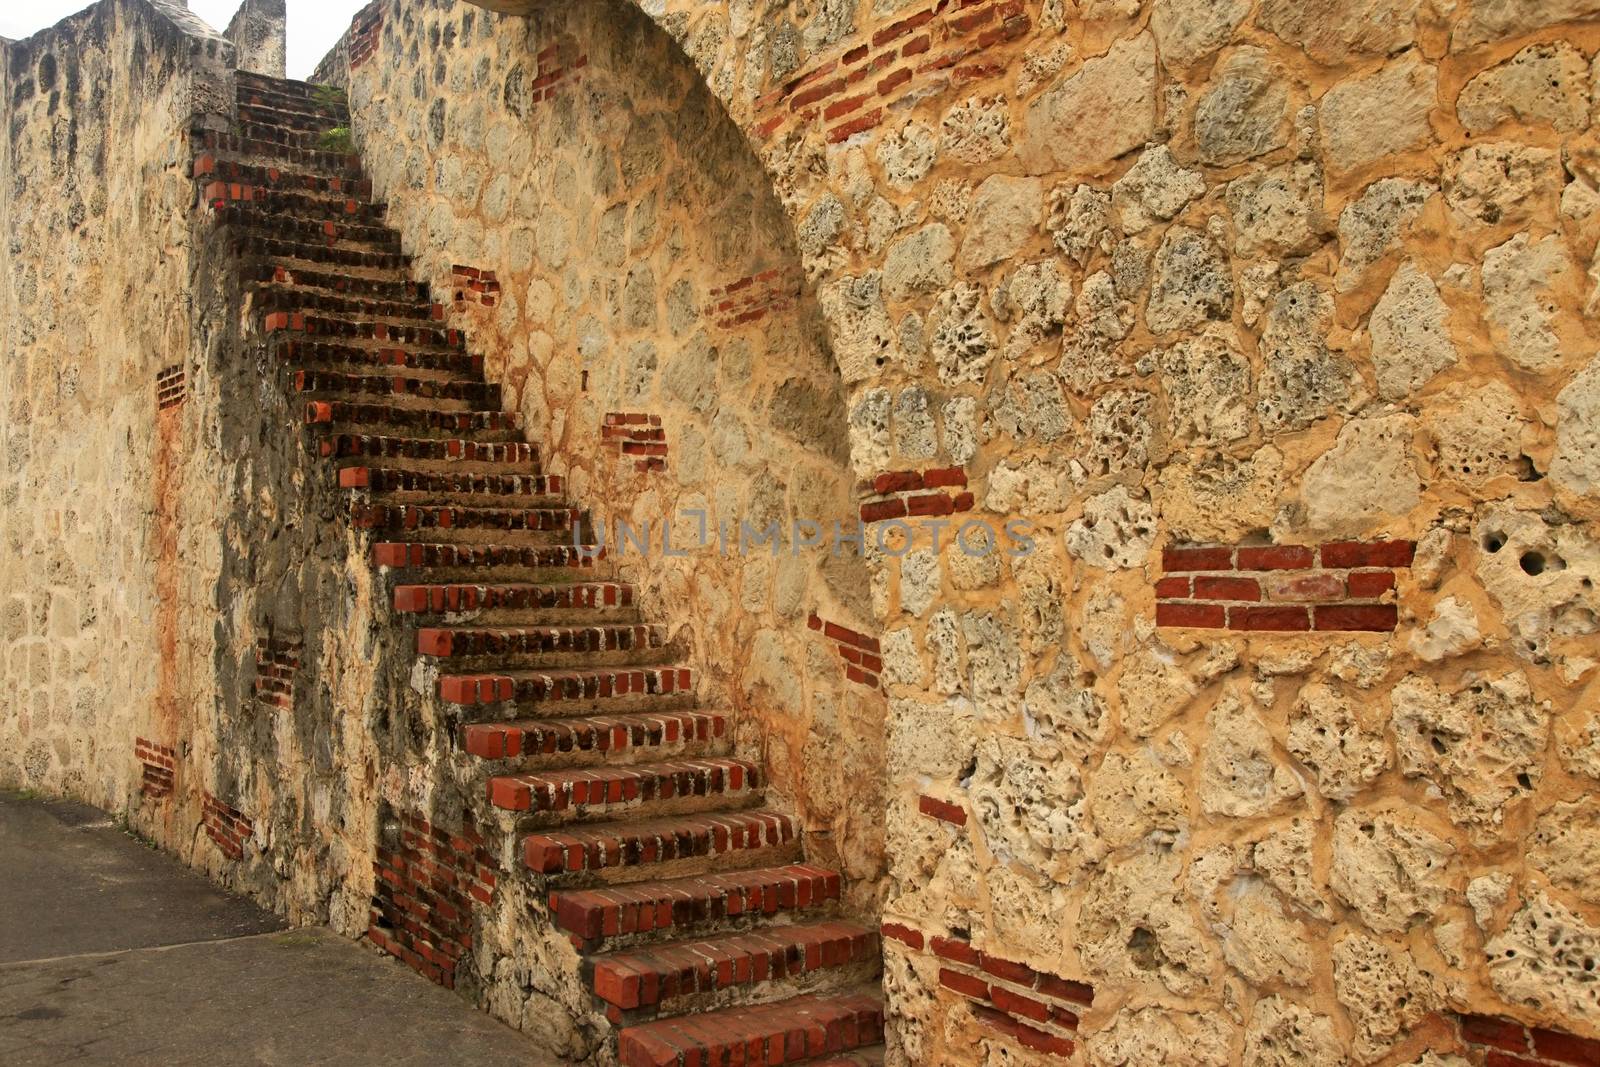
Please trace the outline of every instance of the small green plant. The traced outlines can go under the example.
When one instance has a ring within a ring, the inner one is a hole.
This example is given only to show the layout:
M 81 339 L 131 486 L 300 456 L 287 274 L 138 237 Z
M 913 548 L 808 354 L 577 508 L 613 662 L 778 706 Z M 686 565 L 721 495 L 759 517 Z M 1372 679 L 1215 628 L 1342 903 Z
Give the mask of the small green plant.
M 323 151 L 342 154 L 352 154 L 355 150 L 351 129 L 347 126 L 338 126 L 325 131 L 320 138 L 319 145 Z
M 328 85 L 318 85 L 313 88 L 312 98 L 316 107 L 322 110 L 335 110 L 343 105 L 345 101 L 344 93 L 335 87 Z

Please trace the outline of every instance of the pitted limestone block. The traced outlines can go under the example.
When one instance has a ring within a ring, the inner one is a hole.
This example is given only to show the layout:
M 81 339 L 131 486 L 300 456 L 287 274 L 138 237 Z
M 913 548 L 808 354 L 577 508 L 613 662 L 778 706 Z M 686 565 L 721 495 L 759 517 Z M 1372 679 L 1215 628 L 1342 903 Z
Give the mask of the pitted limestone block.
M 1161 353 L 1162 385 L 1168 399 L 1171 439 L 1213 446 L 1247 437 L 1253 425 L 1249 403 L 1251 380 L 1249 360 L 1242 353 L 1238 337 L 1231 326 L 1213 323 L 1196 336 L 1184 339 Z
M 1098 862 L 1106 850 L 1088 827 L 1088 805 L 1075 762 L 1061 758 L 1060 751 L 1030 741 L 993 736 L 980 742 L 976 751 L 976 765 L 968 785 L 972 808 L 989 852 L 1001 863 L 1016 862 L 1034 873 L 1065 883 L 1076 882 L 1085 868 Z
M 979 186 L 974 195 L 970 217 L 956 262 L 957 269 L 963 272 L 973 272 L 1013 258 L 1038 229 L 1043 211 L 1043 186 L 1039 179 L 992 175 Z
M 1449 157 L 1444 171 L 1443 186 L 1446 199 L 1459 218 L 1473 223 L 1492 226 L 1526 221 L 1552 207 L 1561 184 L 1556 151 L 1503 141 L 1472 145 Z
M 1207 185 L 1200 171 L 1185 170 L 1175 162 L 1167 145 L 1151 145 L 1146 148 L 1137 161 L 1112 187 L 1112 201 L 1123 233 L 1139 234 L 1155 224 L 1173 219 L 1192 201 L 1204 194 Z
M 1104 56 L 1086 61 L 1081 68 L 1028 104 L 1016 152 L 1032 174 L 1061 169 L 1093 174 L 1118 157 L 1150 141 L 1156 129 L 1156 51 L 1154 39 L 1148 32 L 1116 43 Z
M 1324 161 L 1331 171 L 1345 172 L 1355 170 L 1390 155 L 1420 147 L 1433 137 L 1428 116 L 1437 103 L 1437 70 L 1414 49 L 1372 72 L 1346 78 L 1323 94 L 1320 107 Z
M 929 550 L 919 549 L 907 553 L 900 561 L 900 601 L 902 610 L 916 616 L 924 615 L 940 595 L 942 579 L 938 555 Z
M 1156 534 L 1155 514 L 1148 500 L 1134 495 L 1124 486 L 1117 486 L 1085 502 L 1083 517 L 1075 521 L 1065 535 L 1066 548 L 1071 555 L 1091 567 L 1108 570 L 1126 569 L 1141 566 L 1148 555 Z
M 940 140 L 943 151 L 954 160 L 970 165 L 981 164 L 997 159 L 1011 149 L 1012 137 L 1009 108 L 1004 97 L 973 97 L 951 108 L 942 118 Z
M 1428 924 L 1451 897 L 1450 866 L 1456 851 L 1447 840 L 1421 828 L 1415 815 L 1394 807 L 1347 810 L 1339 815 L 1334 825 L 1331 888 L 1357 913 L 1368 928 L 1381 933 L 1402 933 L 1416 924 Z
M 1596 357 L 1557 395 L 1558 419 L 1556 431 L 1556 451 L 1550 470 L 1550 478 L 1562 489 L 1591 503 L 1600 491 L 1600 357 Z
M 990 512 L 1018 514 L 1028 517 L 1059 513 L 1068 509 L 1075 494 L 1074 472 L 1067 457 L 1054 455 L 1045 459 L 1021 461 L 1009 459 L 1003 461 L 990 473 L 984 505 Z
M 1286 825 L 1270 832 L 1254 845 L 1250 857 L 1252 866 L 1289 901 L 1311 915 L 1321 919 L 1330 919 L 1332 912 L 1326 892 L 1319 883 L 1315 871 L 1314 847 L 1317 830 L 1317 822 L 1308 818 L 1295 818 Z
M 1418 674 L 1406 677 L 1391 691 L 1392 721 L 1400 769 L 1409 777 L 1423 777 L 1444 794 L 1451 819 L 1465 830 L 1475 844 L 1487 847 L 1503 835 L 1508 808 L 1532 794 L 1541 780 L 1543 756 L 1549 737 L 1549 708 L 1535 702 L 1525 676 L 1519 671 L 1496 677 L 1468 674 L 1456 691 L 1447 691 Z
M 1251 9 L 1248 0 L 1154 0 L 1150 26 L 1155 37 L 1163 65 L 1170 70 L 1183 70 L 1216 52 L 1232 38 L 1234 32 Z
M 1372 265 L 1400 246 L 1401 241 L 1421 214 L 1428 198 L 1436 191 L 1431 185 L 1398 178 L 1384 178 L 1369 185 L 1359 197 L 1346 206 L 1340 216 L 1338 227 L 1341 251 L 1337 288 L 1342 292 L 1350 291 L 1359 285 Z
M 1062 646 L 1065 627 L 1063 586 L 1068 568 L 1056 543 L 1052 541 L 1039 543 L 1033 553 L 1017 558 L 1012 567 L 1016 580 L 1019 605 L 1019 619 L 1024 647 L 1030 654 L 1040 655 Z M 994 552 L 995 567 L 998 571 L 998 552 Z
M 976 454 L 978 446 L 978 411 L 976 398 L 960 396 L 948 399 L 941 410 L 941 441 L 943 449 L 955 464 L 964 465 Z
M 1600 782 L 1600 716 L 1590 710 L 1577 720 L 1569 720 L 1558 727 L 1558 749 L 1562 763 L 1570 773 L 1580 774 Z
M 1001 552 L 997 549 L 983 550 L 992 543 L 974 534 L 970 541 L 963 541 L 958 538 L 956 551 L 944 557 L 951 583 L 957 589 L 968 591 L 998 586 L 1002 576 Z M 1025 563 L 1030 557 L 1018 557 L 1017 565 Z M 1029 626 L 1024 624 L 1025 639 L 1030 637 Z M 1030 623 L 1035 620 L 1030 616 Z
M 1085 280 L 1075 302 L 1076 327 L 1068 330 L 1063 347 L 1061 374 L 1067 386 L 1080 395 L 1088 394 L 1101 385 L 1128 374 L 1130 369 L 1122 359 L 1119 342 L 1127 337 L 1134 323 L 1133 305 L 1118 295 L 1114 280 L 1108 272 L 1100 271 Z
M 1452 479 L 1473 487 L 1479 487 L 1500 477 L 1519 474 L 1523 447 L 1522 440 L 1529 423 L 1518 397 L 1505 382 L 1491 381 L 1475 389 L 1466 386 L 1454 387 L 1442 394 L 1425 417 L 1425 425 L 1434 442 L 1438 457 L 1437 469 Z
M 949 283 L 952 277 L 955 243 L 949 229 L 941 223 L 931 223 L 890 245 L 884 261 L 883 288 L 889 300 L 900 301 L 913 296 L 936 292 Z
M 1036 262 L 1023 264 L 1004 277 L 991 296 L 991 304 L 999 321 L 1011 324 L 1004 351 L 1008 359 L 1019 360 L 1026 356 L 1032 348 L 1059 334 L 1072 308 L 1072 284 L 1052 257 Z
M 1590 66 L 1582 53 L 1566 42 L 1530 45 L 1502 64 L 1475 76 L 1457 97 L 1457 114 L 1463 126 L 1474 136 L 1488 131 L 1509 119 L 1528 125 L 1546 124 L 1563 133 L 1580 131 L 1589 125 L 1590 101 Z
M 1223 893 L 1224 888 L 1230 887 L 1237 877 L 1248 872 L 1249 847 L 1225 842 L 1215 842 L 1193 852 L 1190 857 L 1186 877 L 1186 889 L 1190 897 L 1198 904 L 1202 918 L 1215 930 L 1219 930 L 1227 916 L 1225 905 L 1232 907 L 1231 892 L 1225 900 Z
M 1093 588 L 1083 604 L 1076 631 L 1079 639 L 1095 664 L 1102 670 L 1108 669 L 1130 643 L 1133 636 L 1127 615 L 1127 601 L 1110 585 L 1098 585 Z
M 802 252 L 808 257 L 815 258 L 823 256 L 835 243 L 844 231 L 846 217 L 844 204 L 833 193 L 825 193 L 813 204 L 796 229 L 796 238 Z
M 890 356 L 894 345 L 894 329 L 884 304 L 882 273 L 874 271 L 860 277 L 843 276 L 820 287 L 817 302 L 833 330 L 833 351 L 844 382 L 850 384 L 874 375 Z
M 885 632 L 882 639 L 883 680 L 888 683 L 922 686 L 927 682 L 927 671 L 916 643 L 915 632 L 909 626 Z
M 1096 750 L 1104 738 L 1107 725 L 1107 712 L 1104 701 L 1093 688 L 1095 681 L 1067 651 L 1063 650 L 1058 655 L 1055 669 L 1034 679 L 1024 692 L 1024 712 L 1031 731 L 1082 759 Z
M 1239 651 L 1236 645 L 1224 642 L 1201 648 L 1181 661 L 1167 648 L 1157 645 L 1147 645 L 1126 661 L 1117 683 L 1117 691 L 1121 705 L 1120 726 L 1123 731 L 1140 738 L 1149 736 L 1169 720 L 1182 714 L 1190 701 L 1203 687 L 1232 670 L 1239 663 Z
M 1231 166 L 1281 148 L 1288 143 L 1290 102 L 1287 84 L 1273 68 L 1266 50 L 1248 47 L 1237 50 L 1220 63 L 1208 87 L 1197 102 L 1193 118 L 1194 134 L 1202 161 L 1212 166 Z
M 1110 272 L 1116 292 L 1125 298 L 1133 299 L 1139 296 L 1149 283 L 1157 233 L 1151 232 L 1118 241 L 1113 248 Z
M 934 130 L 918 122 L 912 121 L 892 131 L 880 140 L 876 148 L 877 159 L 882 167 L 885 179 L 890 186 L 901 191 L 909 190 L 924 178 L 931 170 L 939 152 L 939 136 Z
M 1153 397 L 1148 393 L 1140 391 L 1118 391 L 1105 394 L 1092 405 L 1087 424 L 1088 445 L 1082 461 L 1090 477 L 1112 476 L 1126 470 L 1141 468 L 1149 461 L 1155 429 L 1152 419 Z
M 1177 996 L 1198 996 L 1213 987 L 1218 961 L 1217 949 L 1181 897 L 1181 858 L 1164 844 L 1152 841 L 1128 859 L 1108 863 L 1087 885 L 1079 915 L 1074 939 L 1084 964 L 1091 974 L 1109 981 L 1158 983 Z
M 1569 324 L 1560 312 L 1560 289 L 1570 286 L 1575 271 L 1561 239 L 1554 234 L 1534 242 L 1526 232 L 1485 253 L 1482 275 L 1486 314 L 1494 330 L 1491 336 L 1498 350 L 1520 368 L 1534 372 L 1554 369 L 1562 360 L 1566 350 L 1562 343 L 1563 334 L 1575 334 L 1575 324 Z
M 996 613 L 969 612 L 961 617 L 962 634 L 965 642 L 969 692 L 976 703 L 979 716 L 990 723 L 1009 720 L 1019 706 L 1022 693 L 1021 678 L 1021 655 L 1018 647 L 1016 629 L 1010 618 L 1010 604 L 1002 601 Z
M 1281 257 L 1310 251 L 1320 243 L 1329 228 L 1323 213 L 1323 178 L 1320 166 L 1310 161 L 1297 161 L 1260 173 L 1239 178 L 1228 184 L 1225 200 L 1235 228 L 1234 254 L 1243 257 L 1267 256 Z
M 934 327 L 930 348 L 940 380 L 948 385 L 983 381 L 995 354 L 995 336 L 981 305 L 981 290 L 964 282 L 939 294 L 931 321 Z
M 1021 65 L 1016 84 L 1016 94 L 1019 98 L 1031 96 L 1034 90 L 1054 79 L 1074 56 L 1075 52 L 1069 41 L 1058 40 L 1030 50 L 1023 55 Z
M 1202 809 L 1209 814 L 1240 818 L 1257 817 L 1271 813 L 1303 793 L 1303 786 L 1294 771 L 1275 753 L 1271 735 L 1254 708 L 1237 692 L 1225 692 L 1206 717 L 1207 738 L 1202 757 L 1197 793 Z
M 890 1058 L 885 1062 L 910 1065 L 928 1062 L 926 1048 L 926 1026 L 938 1016 L 936 992 L 939 988 L 937 962 L 928 957 L 906 952 L 890 951 L 884 953 L 883 987 L 886 999 L 896 1005 L 896 1025 L 888 1030 L 886 1038 L 890 1048 Z
M 1559 803 L 1538 817 L 1528 844 L 1529 864 L 1544 874 L 1557 886 L 1567 889 L 1591 904 L 1600 904 L 1600 802 L 1590 796 L 1568 803 Z
M 1222 924 L 1222 950 L 1226 962 L 1255 986 L 1285 985 L 1303 987 L 1311 981 L 1314 971 L 1313 940 L 1304 926 L 1286 914 L 1274 889 L 1259 879 L 1245 878 L 1234 883 L 1229 892 L 1230 909 Z
M 1365 1064 L 1379 1060 L 1438 1004 L 1439 996 L 1434 975 L 1420 968 L 1409 952 L 1396 949 L 1360 934 L 1350 934 L 1333 947 L 1334 992 L 1350 1018 L 1355 1038 L 1352 1050 L 1355 1062 Z
M 1218 1067 L 1229 1062 L 1232 1031 L 1217 1011 L 1186 1012 L 1162 1007 L 1149 1006 L 1119 1013 L 1108 1027 L 1087 1036 L 1086 1041 L 1091 1063 L 1099 1067 L 1144 1067 L 1161 1063 L 1167 1067 Z
M 1600 957 L 1600 930 L 1543 892 L 1534 892 L 1511 917 L 1503 931 L 1483 946 L 1492 986 L 1508 1001 L 1541 1014 L 1591 1028 L 1600 1020 L 1600 986 L 1594 979 L 1595 960 Z
M 1243 1067 L 1341 1067 L 1348 1062 L 1346 1051 L 1333 1019 L 1279 996 L 1271 996 L 1259 1000 L 1253 1008 L 1245 1036 Z
M 1020 443 L 1038 442 L 1048 444 L 1061 439 L 1072 427 L 1072 419 L 1058 378 L 1050 371 L 1041 371 L 1012 379 L 992 391 L 989 400 L 989 417 L 983 428 L 985 441 L 1002 432 Z
M 959 698 L 933 703 L 908 698 L 890 700 L 888 715 L 888 768 L 891 780 L 905 780 L 925 776 L 938 779 L 953 779 L 962 773 L 975 748 L 977 734 L 974 707 L 970 701 Z
M 1585 644 L 1572 639 L 1595 633 L 1600 612 L 1600 592 L 1594 587 L 1600 579 L 1600 543 L 1587 536 L 1580 525 L 1552 523 L 1538 512 L 1514 510 L 1504 505 L 1485 510 L 1472 531 L 1479 550 L 1474 557 L 1476 577 L 1500 608 L 1503 621 L 1515 638 L 1513 645 L 1518 654 L 1538 664 L 1550 660 L 1553 645 Z
M 1149 300 L 1146 310 L 1146 322 L 1153 334 L 1197 328 L 1209 321 L 1229 321 L 1234 309 L 1235 291 L 1227 256 L 1211 237 L 1204 233 L 1184 226 L 1173 226 L 1166 234 L 1156 255 Z
M 1099 836 L 1111 848 L 1118 849 L 1137 843 L 1152 834 L 1180 833 L 1188 827 L 1184 785 L 1144 747 L 1130 753 L 1114 752 L 1108 754 L 1090 778 L 1087 791 L 1089 809 Z
M 1404 398 L 1416 392 L 1432 378 L 1458 361 L 1458 354 L 1448 329 L 1449 310 L 1432 279 L 1411 261 L 1400 266 L 1373 312 L 1368 324 L 1372 339 L 1372 355 L 1380 397 L 1389 400 Z
M 1414 632 L 1408 644 L 1412 652 L 1422 661 L 1434 663 L 1463 654 L 1480 646 L 1483 640 L 1476 612 L 1468 601 L 1450 595 L 1437 602 L 1426 624 Z
M 1413 445 L 1418 423 L 1409 415 L 1397 414 L 1351 420 L 1341 428 L 1334 446 L 1314 461 L 1305 475 L 1301 490 L 1306 528 L 1317 535 L 1362 536 L 1406 517 L 1422 500 L 1422 482 L 1416 466 Z
M 1328 800 L 1347 801 L 1371 784 L 1390 764 L 1390 755 L 1380 725 L 1368 721 L 1368 702 L 1355 700 L 1338 687 L 1313 681 L 1301 690 L 1291 713 L 1287 744 L 1289 751 L 1315 774 L 1319 792 Z
M 1362 387 L 1352 364 L 1343 354 L 1330 351 L 1327 336 L 1333 325 L 1334 302 L 1332 296 L 1311 282 L 1301 282 L 1282 291 L 1272 300 L 1260 342 L 1263 371 L 1259 379 L 1257 410 L 1264 428 L 1271 431 L 1300 429 L 1339 409 L 1354 407 L 1362 399 Z
M 900 391 L 896 397 L 892 423 L 894 451 L 902 458 L 914 460 L 930 459 L 937 454 L 937 432 L 928 392 L 919 386 L 911 386 Z
M 1162 471 L 1155 503 L 1173 538 L 1201 542 L 1233 542 L 1251 532 L 1270 527 L 1278 513 L 1282 486 L 1283 456 L 1269 444 L 1248 458 L 1240 459 L 1218 452 L 1207 453 L 1196 461 L 1171 462 Z
M 1393 654 L 1387 645 L 1369 645 L 1357 643 L 1351 643 L 1335 647 L 1330 656 L 1328 667 L 1330 674 L 1363 690 L 1372 688 L 1388 674 Z
M 1362 55 L 1390 56 L 1400 52 L 1415 42 L 1417 17 L 1422 0 L 1265 0 L 1255 19 L 1260 26 L 1291 44 L 1299 45 L 1310 56 L 1322 64 L 1335 65 Z
M 1111 204 L 1110 194 L 1087 184 L 1057 186 L 1051 193 L 1050 209 L 1046 227 L 1059 251 L 1082 267 L 1095 251 L 1109 252 L 1109 223 Z

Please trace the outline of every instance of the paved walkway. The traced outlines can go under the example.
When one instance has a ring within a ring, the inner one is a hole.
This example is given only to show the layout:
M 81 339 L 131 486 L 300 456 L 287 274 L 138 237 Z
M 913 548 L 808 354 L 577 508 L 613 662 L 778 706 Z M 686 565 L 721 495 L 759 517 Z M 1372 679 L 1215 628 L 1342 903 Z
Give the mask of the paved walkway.
M 38 801 L 0 792 L 0 1063 L 10 1067 L 113 1064 L 123 1067 L 198 1065 L 365 1065 L 539 1064 L 527 1040 L 399 965 L 322 929 L 287 930 L 279 918 L 227 893 L 118 830 L 104 813 L 78 804 Z

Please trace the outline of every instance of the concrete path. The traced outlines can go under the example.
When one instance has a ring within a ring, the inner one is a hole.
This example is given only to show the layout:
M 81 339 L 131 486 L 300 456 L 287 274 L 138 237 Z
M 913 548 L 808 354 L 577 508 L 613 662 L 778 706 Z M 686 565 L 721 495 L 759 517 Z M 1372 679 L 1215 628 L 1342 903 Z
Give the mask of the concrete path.
M 15 1067 L 55 1065 L 282 1065 L 539 1064 L 527 1040 L 394 962 L 322 929 L 286 930 L 282 921 L 245 900 L 222 893 L 202 878 L 116 829 L 106 814 L 79 804 L 36 801 L 0 792 L 0 1064 Z

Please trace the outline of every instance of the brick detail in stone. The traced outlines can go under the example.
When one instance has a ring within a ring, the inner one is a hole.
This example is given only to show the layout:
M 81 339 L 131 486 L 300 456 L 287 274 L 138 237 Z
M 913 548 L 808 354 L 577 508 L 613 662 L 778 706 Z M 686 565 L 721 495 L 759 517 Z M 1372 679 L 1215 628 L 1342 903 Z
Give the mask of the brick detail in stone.
M 1068 1057 L 1074 1050 L 1080 1012 L 1093 1002 L 1093 989 L 1083 983 L 1040 972 L 1027 965 L 980 951 L 964 938 L 929 935 L 900 923 L 886 922 L 879 927 L 886 947 L 892 943 L 904 950 L 932 956 L 939 960 L 939 985 L 971 1002 L 974 1015 L 987 1027 L 1030 1050 L 1052 1056 Z
M 929 469 L 922 471 L 895 471 L 881 473 L 875 476 L 866 491 L 871 498 L 861 502 L 859 514 L 862 522 L 869 523 L 894 519 L 942 516 L 973 510 L 975 497 L 967 488 L 966 472 L 958 467 Z
M 455 304 L 459 307 L 474 305 L 489 308 L 496 307 L 501 293 L 501 286 L 494 271 L 458 264 L 452 266 L 451 282 Z
M 384 951 L 402 960 L 423 975 L 447 988 L 454 988 L 458 960 L 473 947 L 473 910 L 492 903 L 501 872 L 482 837 L 469 827 L 452 833 L 413 813 L 402 816 L 397 849 L 379 846 L 374 864 L 375 887 L 367 938 Z
M 236 809 L 224 803 L 208 791 L 203 793 L 202 804 L 202 822 L 206 834 L 229 859 L 238 860 L 243 857 L 243 846 L 253 835 L 253 821 Z
M 1462 1043 L 1469 1051 L 1472 1062 L 1483 1062 L 1489 1067 L 1592 1067 L 1600 1063 L 1600 1040 L 1585 1038 L 1541 1027 L 1527 1027 L 1513 1020 L 1477 1015 L 1456 1015 L 1453 1020 Z
M 383 11 L 381 3 L 371 3 L 354 16 L 349 34 L 349 66 L 352 71 L 360 67 L 375 54 L 381 41 L 383 21 Z
M 530 106 L 552 99 L 561 87 L 574 83 L 582 69 L 588 66 L 588 56 L 579 51 L 575 41 L 563 40 L 543 47 L 536 55 L 537 75 L 526 85 L 524 101 Z
M 1002 76 L 1008 66 L 990 52 L 1029 33 L 1033 23 L 1022 0 L 937 0 L 876 31 L 869 42 L 851 43 L 818 56 L 812 66 L 756 100 L 756 128 L 760 136 L 771 137 L 798 124 L 823 124 L 828 142 L 837 143 L 877 126 L 908 95 L 950 90 Z
M 882 671 L 881 647 L 878 639 L 849 629 L 838 624 L 824 620 L 813 612 L 808 619 L 808 625 L 811 630 L 821 632 L 826 638 L 834 643 L 841 658 L 844 662 L 846 675 L 850 681 L 875 689 L 879 687 L 879 677 Z
M 665 470 L 667 466 L 668 446 L 660 415 L 614 412 L 605 414 L 601 440 L 605 446 L 615 448 L 617 454 L 633 459 L 636 470 L 643 472 Z
M 774 312 L 788 310 L 796 305 L 800 292 L 800 280 L 795 272 L 774 268 L 735 281 L 725 286 L 711 289 L 709 295 L 713 320 L 719 328 L 733 329 L 759 321 Z
M 155 389 L 158 410 L 166 410 L 181 405 L 187 397 L 186 376 L 184 368 L 179 364 L 162 369 L 156 376 Z
M 920 814 L 947 823 L 956 827 L 964 827 L 967 821 L 967 810 L 961 805 L 922 794 L 918 799 L 918 809 Z
M 145 796 L 158 799 L 170 796 L 174 790 L 176 763 L 176 753 L 173 748 L 153 742 L 138 736 L 135 742 L 135 755 L 141 766 L 141 793 Z
M 255 698 L 262 704 L 285 709 L 293 707 L 293 686 L 295 675 L 299 667 L 302 642 L 284 636 L 269 636 L 258 638 L 256 656 L 256 677 L 254 683 Z
M 1156 582 L 1156 622 L 1160 626 L 1248 631 L 1354 631 L 1387 632 L 1395 630 L 1399 612 L 1393 599 L 1397 569 L 1410 567 L 1416 547 L 1413 541 L 1337 542 L 1319 545 L 1170 546 L 1163 552 L 1163 576 Z

